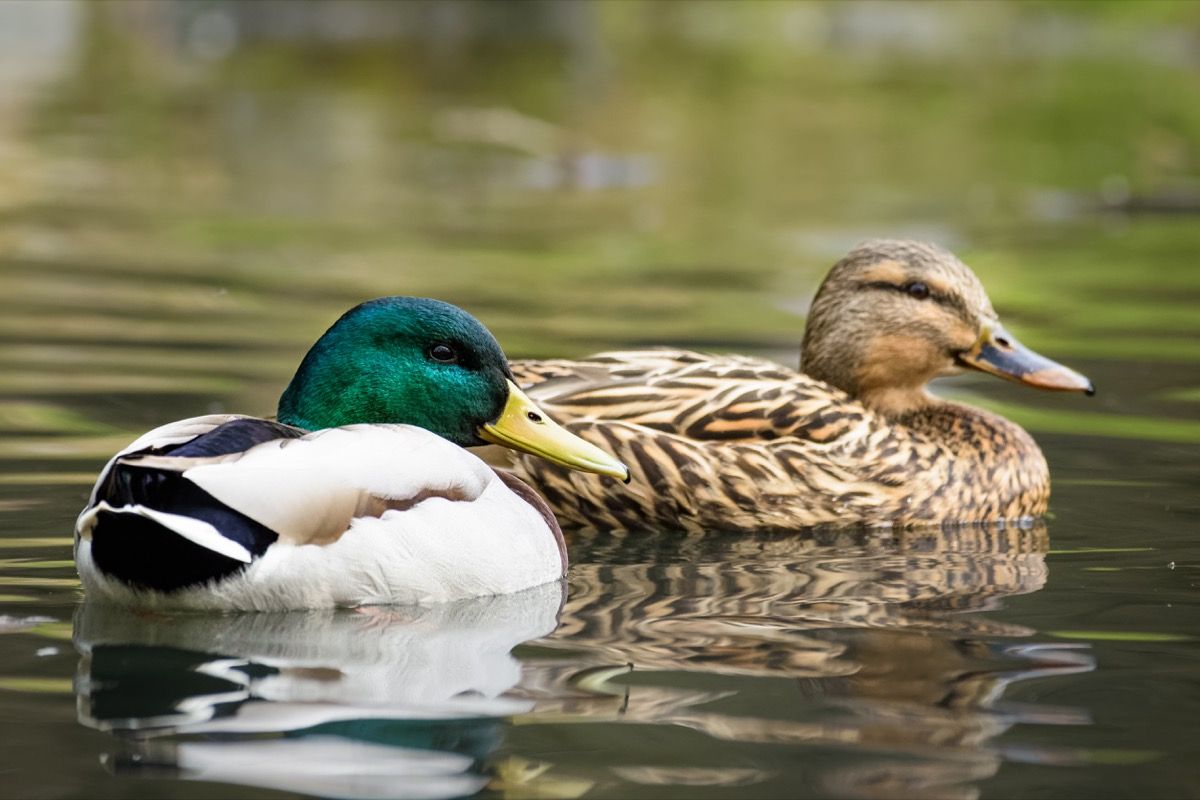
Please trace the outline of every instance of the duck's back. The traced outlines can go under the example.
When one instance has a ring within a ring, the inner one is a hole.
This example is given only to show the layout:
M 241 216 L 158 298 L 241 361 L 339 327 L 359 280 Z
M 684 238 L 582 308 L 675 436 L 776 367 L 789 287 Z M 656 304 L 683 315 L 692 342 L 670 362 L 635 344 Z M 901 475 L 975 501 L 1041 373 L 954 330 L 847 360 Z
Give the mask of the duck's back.
M 1024 517 L 1044 512 L 1048 481 L 1040 452 L 1022 429 L 988 413 L 946 403 L 940 413 L 898 422 L 884 418 L 834 387 L 772 362 L 738 356 L 712 356 L 687 351 L 653 350 L 603 353 L 580 362 L 515 362 L 512 369 L 538 402 L 567 423 L 569 429 L 616 454 L 632 467 L 634 479 L 627 490 L 615 490 L 590 476 L 572 474 L 526 457 L 517 458 L 516 470 L 539 488 L 563 521 L 600 528 L 673 528 L 685 530 L 791 528 L 825 525 L 908 524 Z

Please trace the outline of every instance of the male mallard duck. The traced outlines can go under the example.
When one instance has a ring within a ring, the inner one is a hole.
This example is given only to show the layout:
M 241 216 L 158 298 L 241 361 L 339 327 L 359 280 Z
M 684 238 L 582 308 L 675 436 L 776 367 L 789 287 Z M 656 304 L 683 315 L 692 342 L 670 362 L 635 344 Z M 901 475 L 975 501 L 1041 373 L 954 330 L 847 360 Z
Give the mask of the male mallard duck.
M 822 525 L 897 524 L 1015 520 L 1044 513 L 1049 495 L 1048 467 L 1038 447 L 1025 430 L 995 414 L 933 397 L 924 388 L 931 379 L 972 368 L 1043 389 L 1092 392 L 1088 379 L 1023 347 L 1000 324 L 981 283 L 968 267 L 947 251 L 931 245 L 905 241 L 871 241 L 856 248 L 834 266 L 817 293 L 808 321 L 799 372 L 759 359 L 665 350 L 602 353 L 583 361 L 514 362 L 518 383 L 576 432 L 625 459 L 637 479 L 627 490 L 609 492 L 597 481 L 524 458 L 515 458 L 515 470 L 539 488 L 563 521 L 604 528 L 760 529 Z
M 107 463 L 76 526 L 76 562 L 89 596 L 122 604 L 221 609 L 280 609 L 363 604 L 439 601 L 515 591 L 561 578 L 567 566 L 561 531 L 545 503 L 519 480 L 500 475 L 462 448 L 492 442 L 532 453 L 568 467 L 628 479 L 628 470 L 611 456 L 554 424 L 516 387 L 501 347 L 482 324 L 453 305 L 427 299 L 388 297 L 363 303 L 342 316 L 309 351 L 279 402 L 278 421 L 231 415 L 204 416 L 165 425 L 143 436 Z

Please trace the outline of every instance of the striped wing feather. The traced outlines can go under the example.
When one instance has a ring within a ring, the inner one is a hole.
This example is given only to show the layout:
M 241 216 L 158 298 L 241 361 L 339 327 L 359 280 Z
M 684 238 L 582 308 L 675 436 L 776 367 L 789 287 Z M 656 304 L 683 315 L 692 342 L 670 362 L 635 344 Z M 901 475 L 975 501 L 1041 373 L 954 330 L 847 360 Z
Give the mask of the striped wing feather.
M 880 463 L 865 456 L 895 447 L 887 441 L 888 434 L 863 422 L 845 427 L 839 439 L 826 443 L 789 439 L 760 443 L 720 440 L 698 440 L 622 421 L 581 421 L 566 423 L 569 430 L 613 452 L 630 466 L 634 477 L 629 487 L 616 487 L 596 476 L 567 471 L 542 460 L 517 456 L 517 470 L 540 489 L 563 522 L 598 528 L 630 529 L 666 527 L 693 531 L 787 529 L 825 524 L 835 519 L 845 524 L 905 521 L 919 517 L 922 509 L 910 507 L 907 499 L 913 494 L 913 483 L 891 479 L 896 463 Z M 917 493 L 930 495 L 945 477 L 945 470 L 934 469 L 917 478 L 927 491 Z
M 514 456 L 516 470 L 541 490 L 564 523 L 601 528 L 786 529 L 823 525 L 876 525 L 1014 519 L 1044 513 L 1048 491 L 1047 466 L 1026 432 L 986 412 L 946 403 L 896 425 L 836 389 L 773 362 L 738 356 L 709 356 L 688 351 L 652 350 L 606 353 L 578 362 L 516 362 L 513 370 L 535 400 L 576 433 L 615 454 L 631 467 L 634 482 L 625 487 L 523 456 Z
M 772 362 L 744 357 L 706 356 L 685 351 L 639 351 L 605 354 L 579 362 L 517 362 L 513 372 L 530 385 L 529 394 L 576 433 L 613 452 L 630 466 L 635 478 L 627 489 L 616 490 L 601 478 L 566 471 L 540 460 L 517 456 L 518 470 L 540 488 L 563 521 L 596 527 L 631 528 L 668 525 L 692 530 L 786 528 L 822 524 L 832 519 L 855 521 L 906 518 L 921 512 L 906 499 L 914 489 L 910 474 L 904 482 L 897 475 L 909 459 L 947 466 L 937 447 L 881 423 L 874 413 L 822 383 Z M 936 466 L 920 479 L 931 490 L 947 475 Z
M 740 356 L 709 356 L 688 351 L 654 350 L 604 353 L 580 362 L 515 362 L 514 372 L 536 401 L 554 409 L 566 418 L 627 422 L 697 440 L 769 440 L 787 436 L 822 442 L 832 441 L 845 434 L 866 413 L 855 404 L 848 408 L 823 384 L 772 362 Z
M 519 385 L 526 388 L 554 380 L 571 379 L 582 383 L 627 380 L 646 380 L 688 369 L 704 372 L 752 372 L 763 377 L 783 377 L 797 373 L 769 360 L 737 355 L 715 355 L 683 350 L 659 348 L 643 350 L 602 352 L 581 360 L 528 360 L 512 362 L 511 367 Z

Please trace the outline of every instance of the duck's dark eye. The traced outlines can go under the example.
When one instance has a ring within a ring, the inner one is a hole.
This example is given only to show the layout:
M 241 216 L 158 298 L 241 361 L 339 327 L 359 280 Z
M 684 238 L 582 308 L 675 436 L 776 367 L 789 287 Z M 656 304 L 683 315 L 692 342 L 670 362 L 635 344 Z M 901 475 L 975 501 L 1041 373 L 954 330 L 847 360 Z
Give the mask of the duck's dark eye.
M 910 283 L 905 286 L 905 291 L 914 298 L 922 300 L 927 299 L 930 295 L 929 287 L 924 283 L 919 281 Z
M 453 363 L 458 360 L 458 356 L 454 349 L 449 345 L 444 343 L 439 343 L 431 346 L 428 351 L 428 355 L 432 360 L 443 363 Z

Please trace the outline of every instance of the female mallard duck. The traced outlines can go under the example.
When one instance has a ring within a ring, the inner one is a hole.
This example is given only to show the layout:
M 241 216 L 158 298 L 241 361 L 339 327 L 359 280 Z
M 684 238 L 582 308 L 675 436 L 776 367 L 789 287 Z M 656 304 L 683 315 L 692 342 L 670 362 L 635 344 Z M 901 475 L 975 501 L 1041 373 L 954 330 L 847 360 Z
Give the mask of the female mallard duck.
M 104 469 L 76 526 L 76 561 L 86 591 L 92 598 L 134 605 L 222 609 L 281 609 L 360 604 L 430 602 L 510 592 L 559 579 L 567 567 L 561 532 L 546 504 L 521 481 L 498 474 L 463 448 L 491 442 L 538 455 L 568 467 L 628 479 L 628 470 L 611 456 L 554 424 L 515 386 L 504 353 L 486 328 L 458 307 L 432 300 L 389 296 L 364 303 L 343 315 L 310 350 L 280 400 L 277 421 L 228 414 L 193 418 L 154 429 L 113 458 Z
M 902 241 L 871 241 L 856 248 L 832 268 L 813 302 L 804 340 L 800 373 L 759 359 L 662 350 L 603 353 L 583 361 L 514 362 L 518 382 L 577 433 L 624 458 L 637 480 L 624 491 L 606 492 L 599 482 L 518 456 L 514 468 L 539 488 L 563 521 L 603 528 L 761 529 L 822 525 L 897 524 L 1015 520 L 1044 513 L 1049 495 L 1048 467 L 1038 447 L 1023 429 L 997 415 L 933 397 L 924 389 L 930 379 L 972 368 L 1043 389 L 1092 392 L 1088 379 L 1021 346 L 1000 324 L 981 283 L 969 268 L 948 252 L 932 245 Z

